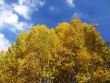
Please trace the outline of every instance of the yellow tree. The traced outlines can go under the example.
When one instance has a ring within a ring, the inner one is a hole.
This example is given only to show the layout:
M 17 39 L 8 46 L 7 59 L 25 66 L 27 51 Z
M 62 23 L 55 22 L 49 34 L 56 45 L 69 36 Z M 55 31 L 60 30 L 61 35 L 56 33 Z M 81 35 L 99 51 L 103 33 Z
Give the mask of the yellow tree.
M 64 82 L 63 80 L 68 76 L 75 79 L 77 79 L 75 80 L 82 83 L 83 81 L 84 83 L 87 82 L 104 82 L 110 80 L 110 73 L 108 68 L 109 66 L 108 61 L 109 63 L 110 57 L 110 51 L 108 47 L 108 43 L 102 39 L 100 35 L 96 30 L 96 25 L 90 25 L 82 22 L 78 19 L 76 18 L 71 21 L 71 23 L 63 23 L 57 26 L 55 30 L 56 30 L 56 34 L 58 35 L 59 39 L 62 44 L 64 49 L 66 49 L 65 52 L 67 51 L 66 57 L 68 56 L 68 60 L 71 61 L 70 59 L 73 59 L 73 63 L 74 65 L 71 70 L 73 71 L 70 71 L 75 73 L 73 74 L 69 73 L 69 75 L 63 72 L 64 73 L 60 74 L 64 76 L 67 75 L 66 77 L 61 77 L 60 79 Z M 95 80 L 94 78 L 95 75 L 99 75 L 105 78 L 101 79 L 100 77 Z M 96 74 L 100 72 L 99 71 L 104 73 L 98 74 Z M 67 82 L 65 83 L 71 83 L 66 80 Z M 73 57 L 69 57 L 69 56 L 73 55 L 71 56 Z M 68 79 L 70 80 L 71 79 L 67 78 Z M 62 56 L 64 55 L 63 53 Z M 65 60 L 64 63 L 66 62 Z M 70 75 L 72 76 L 69 76 Z
M 46 80 L 44 81 L 49 81 L 49 82 L 53 80 L 54 76 L 57 71 L 56 69 L 55 71 L 55 56 L 57 59 L 57 55 L 56 57 L 55 55 L 59 47 L 58 44 L 59 46 L 59 41 L 57 35 L 55 33 L 54 29 L 49 30 L 46 26 L 42 25 L 38 25 L 38 26 L 33 27 L 30 32 L 26 33 L 21 33 L 23 34 L 19 35 L 18 40 L 16 44 L 16 50 L 18 51 L 16 51 L 19 56 L 17 57 L 19 65 L 18 70 L 18 82 L 20 82 L 24 83 L 24 82 L 28 83 L 32 82 L 32 83 L 36 82 L 40 83 L 39 82 Z
M 34 26 L 29 32 L 22 32 L 18 37 L 17 41 L 9 47 L 8 51 L 5 53 L 0 52 L 0 81 L 4 83 L 78 83 L 99 83 L 99 82 L 103 83 L 110 82 L 110 50 L 108 47 L 108 43 L 102 39 L 100 35 L 96 30 L 96 25 L 88 24 L 84 23 L 77 18 L 75 18 L 69 23 L 64 22 L 59 24 L 59 25 L 54 28 L 50 29 L 47 26 L 41 25 Z

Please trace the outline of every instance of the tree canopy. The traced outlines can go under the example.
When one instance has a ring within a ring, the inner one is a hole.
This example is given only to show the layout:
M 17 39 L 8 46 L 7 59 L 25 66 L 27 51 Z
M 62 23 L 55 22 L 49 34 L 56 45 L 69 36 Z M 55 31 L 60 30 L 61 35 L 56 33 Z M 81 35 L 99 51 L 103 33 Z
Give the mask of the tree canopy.
M 109 46 L 107 41 L 103 40 L 99 33 L 96 30 L 96 25 L 95 25 L 84 23 L 77 18 L 75 18 L 69 23 L 64 22 L 59 24 L 59 25 L 54 28 L 49 29 L 47 26 L 43 25 L 39 25 L 32 27 L 32 29 L 28 32 L 22 32 L 18 37 L 16 42 L 12 44 L 6 52 L 0 52 L 0 83 L 109 83 L 110 81 L 110 51 Z

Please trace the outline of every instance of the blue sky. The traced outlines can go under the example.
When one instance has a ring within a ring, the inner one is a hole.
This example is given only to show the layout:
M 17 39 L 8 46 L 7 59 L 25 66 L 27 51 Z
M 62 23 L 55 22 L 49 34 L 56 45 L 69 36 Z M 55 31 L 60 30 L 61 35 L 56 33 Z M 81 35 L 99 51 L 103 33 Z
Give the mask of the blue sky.
M 104 40 L 106 40 L 110 42 L 110 35 L 109 37 L 110 31 L 110 0 L 32 0 L 32 2 L 30 3 L 31 0 L 0 0 L 0 50 L 2 50 L 6 51 L 8 47 L 9 47 L 11 42 L 15 42 L 17 38 L 17 35 L 21 33 L 23 31 L 27 31 L 33 26 L 39 24 L 44 24 L 51 28 L 55 27 L 57 25 L 62 22 L 70 22 L 72 18 L 77 17 L 81 19 L 83 21 L 92 24 L 99 24 L 97 28 L 97 31 L 100 32 L 100 33 Z

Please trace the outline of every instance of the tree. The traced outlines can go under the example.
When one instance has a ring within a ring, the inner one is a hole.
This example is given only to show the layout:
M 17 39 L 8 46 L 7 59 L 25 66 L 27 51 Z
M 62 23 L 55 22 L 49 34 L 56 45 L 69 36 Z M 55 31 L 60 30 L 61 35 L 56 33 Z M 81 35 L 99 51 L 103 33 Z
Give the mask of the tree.
M 55 83 L 99 83 L 99 82 L 103 83 L 110 82 L 110 51 L 109 47 L 108 42 L 103 40 L 100 35 L 96 30 L 96 25 L 88 24 L 84 23 L 77 18 L 75 18 L 69 23 L 64 22 L 59 24 L 59 25 L 54 28 L 50 29 L 47 26 L 41 25 L 34 26 L 29 32 L 23 32 L 19 35 L 17 40 L 16 43 L 12 44 L 11 46 L 6 53 L 0 53 L 0 81 L 4 83 Z

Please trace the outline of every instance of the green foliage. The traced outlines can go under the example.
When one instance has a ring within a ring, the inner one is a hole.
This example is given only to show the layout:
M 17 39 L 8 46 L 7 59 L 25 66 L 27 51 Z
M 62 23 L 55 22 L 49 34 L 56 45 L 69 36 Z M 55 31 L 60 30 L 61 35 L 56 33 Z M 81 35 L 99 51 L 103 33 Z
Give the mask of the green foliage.
M 108 47 L 108 43 L 102 39 L 100 35 L 96 30 L 96 25 L 92 25 L 81 22 L 80 20 L 76 18 L 71 21 L 71 23 L 63 23 L 59 24 L 56 28 L 50 29 L 47 26 L 41 25 L 34 26 L 29 32 L 23 32 L 19 35 L 17 40 L 15 44 L 14 42 L 9 48 L 7 52 L 0 52 L 0 83 L 109 83 L 110 81 L 110 50 Z

